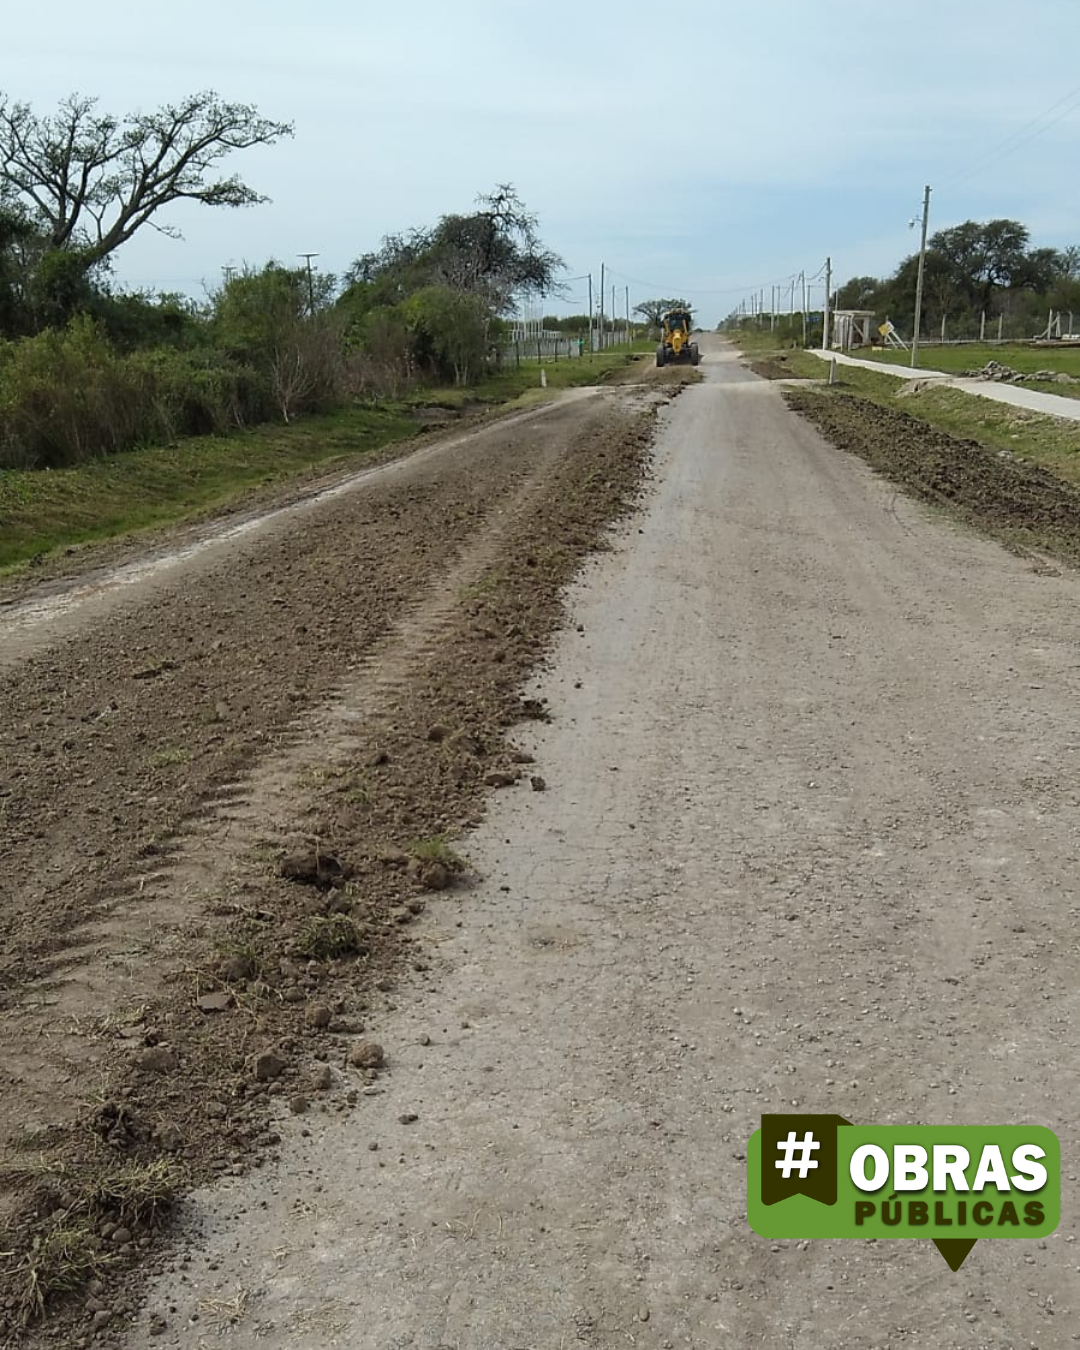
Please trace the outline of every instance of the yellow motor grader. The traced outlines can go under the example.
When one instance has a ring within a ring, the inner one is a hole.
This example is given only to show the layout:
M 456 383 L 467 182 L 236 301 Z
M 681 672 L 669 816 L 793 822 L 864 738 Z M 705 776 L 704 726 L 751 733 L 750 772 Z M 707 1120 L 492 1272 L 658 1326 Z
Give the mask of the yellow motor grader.
M 661 320 L 661 339 L 656 351 L 656 366 L 662 367 L 670 363 L 688 362 L 694 366 L 699 365 L 700 357 L 697 343 L 690 340 L 692 329 L 692 316 L 687 310 L 673 310 L 665 313 Z

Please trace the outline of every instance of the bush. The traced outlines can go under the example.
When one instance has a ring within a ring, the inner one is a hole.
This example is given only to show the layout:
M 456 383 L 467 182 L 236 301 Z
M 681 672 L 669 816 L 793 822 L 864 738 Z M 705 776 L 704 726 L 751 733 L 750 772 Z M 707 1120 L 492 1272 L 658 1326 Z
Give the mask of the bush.
M 167 348 L 119 355 L 96 322 L 81 316 L 61 330 L 49 330 L 31 338 L 0 344 L 0 467 L 62 467 L 142 445 L 172 441 L 181 436 L 224 432 L 273 417 L 275 409 L 269 375 L 213 352 L 185 352 Z

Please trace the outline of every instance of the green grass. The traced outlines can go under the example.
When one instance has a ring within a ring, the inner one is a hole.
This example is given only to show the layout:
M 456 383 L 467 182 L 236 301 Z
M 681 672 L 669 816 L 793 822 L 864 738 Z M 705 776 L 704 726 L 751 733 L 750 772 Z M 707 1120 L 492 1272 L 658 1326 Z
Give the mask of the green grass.
M 998 346 L 974 344 L 948 347 L 919 346 L 919 365 L 922 369 L 943 371 L 951 374 L 980 369 L 992 360 L 1024 373 L 1051 371 L 1067 374 L 1080 381 L 1080 347 L 1034 347 L 1024 344 Z M 852 353 L 864 358 L 910 368 L 910 353 L 897 349 Z M 1070 385 L 1047 381 L 1025 383 L 1025 387 L 1074 398 L 1080 397 L 1080 385 Z
M 225 505 L 252 487 L 280 482 L 312 469 L 368 454 L 416 432 L 417 424 L 402 407 L 349 409 L 292 425 L 262 427 L 228 437 L 192 437 L 172 446 L 146 448 L 101 458 L 64 470 L 0 470 L 0 571 L 59 548 L 112 538 L 132 531 L 190 518 Z
M 593 384 L 602 381 L 610 372 L 623 367 L 633 354 L 652 353 L 656 344 L 642 340 L 633 344 L 624 344 L 607 350 L 578 357 L 545 358 L 542 362 L 534 358 L 522 359 L 520 367 L 515 366 L 511 357 L 509 367 L 476 386 L 420 391 L 410 400 L 416 404 L 454 409 L 481 404 L 500 405 L 538 396 L 542 388 L 540 370 L 545 372 L 547 390 L 554 391 Z
M 747 327 L 737 332 L 727 334 L 738 350 L 751 360 L 775 360 L 782 356 L 793 378 L 821 378 L 824 367 L 819 359 L 809 352 L 796 347 L 784 347 L 776 339 L 775 335 L 766 328 L 758 329 Z
M 56 551 L 185 520 L 224 508 L 254 488 L 282 483 L 311 471 L 347 465 L 418 432 L 413 408 L 432 404 L 458 410 L 469 407 L 526 404 L 541 397 L 540 363 L 532 359 L 472 387 L 418 391 L 401 403 L 348 409 L 285 426 L 263 426 L 227 437 L 190 438 L 170 446 L 150 447 L 104 457 L 64 470 L 0 470 L 0 574 Z M 629 360 L 630 351 L 653 350 L 647 342 L 577 358 L 543 361 L 550 392 L 597 382 Z
M 448 843 L 444 836 L 439 835 L 424 839 L 415 839 L 408 844 L 408 852 L 415 858 L 422 862 L 440 862 L 452 872 L 459 872 L 465 869 L 465 861 Z

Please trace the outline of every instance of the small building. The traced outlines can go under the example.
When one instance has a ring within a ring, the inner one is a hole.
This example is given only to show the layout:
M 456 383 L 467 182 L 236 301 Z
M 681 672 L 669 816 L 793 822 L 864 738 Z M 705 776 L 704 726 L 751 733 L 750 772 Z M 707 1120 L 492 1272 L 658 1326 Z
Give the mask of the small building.
M 833 326 L 830 343 L 831 347 L 843 351 L 861 347 L 870 347 L 874 341 L 875 325 L 875 315 L 872 311 L 856 310 L 836 310 L 833 315 Z

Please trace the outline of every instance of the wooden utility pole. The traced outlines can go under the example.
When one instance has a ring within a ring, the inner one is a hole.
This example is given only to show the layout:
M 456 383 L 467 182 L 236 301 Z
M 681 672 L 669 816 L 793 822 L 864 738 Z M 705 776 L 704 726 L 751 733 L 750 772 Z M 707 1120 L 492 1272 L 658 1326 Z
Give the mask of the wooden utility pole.
M 921 318 L 925 260 L 931 187 L 926 185 L 924 195 L 921 228 L 921 241 L 917 280 L 914 326 L 912 338 L 910 364 L 912 368 L 917 366 L 919 335 Z
M 605 267 L 604 263 L 601 263 L 600 273 L 599 316 L 600 339 L 599 344 L 602 351 L 605 342 L 604 321 L 604 297 Z
M 308 286 L 309 308 L 309 316 L 313 316 L 315 311 L 313 278 L 311 260 L 321 255 L 317 253 L 302 253 L 297 256 L 305 259 L 306 265 Z
M 588 304 L 589 334 L 589 349 L 591 353 L 595 349 L 594 342 L 593 290 L 591 272 L 588 276 Z
M 831 256 L 826 261 L 826 271 L 825 294 L 823 316 L 823 350 L 828 351 L 830 340 L 830 306 L 832 273 Z

